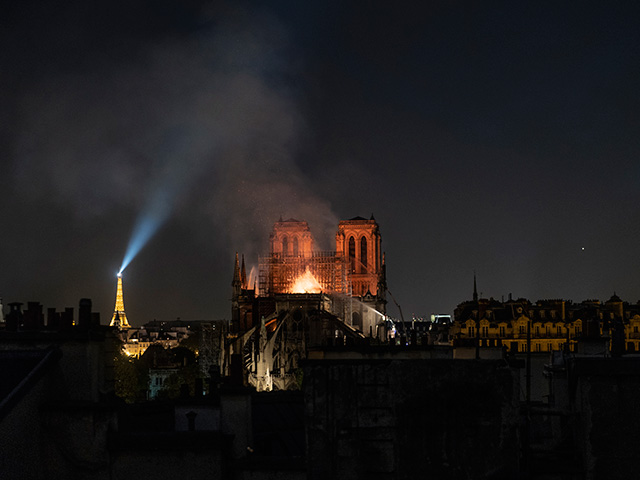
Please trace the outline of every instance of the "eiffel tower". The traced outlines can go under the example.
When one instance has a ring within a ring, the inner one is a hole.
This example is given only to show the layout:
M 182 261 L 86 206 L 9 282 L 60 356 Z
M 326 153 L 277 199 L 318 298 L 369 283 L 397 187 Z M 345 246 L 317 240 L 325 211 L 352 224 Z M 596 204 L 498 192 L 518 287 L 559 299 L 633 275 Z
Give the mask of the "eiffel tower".
M 118 273 L 117 278 L 118 276 L 117 289 L 116 300 L 114 312 L 110 325 L 122 329 L 130 328 L 124 309 L 123 293 L 122 284 L 122 274 Z

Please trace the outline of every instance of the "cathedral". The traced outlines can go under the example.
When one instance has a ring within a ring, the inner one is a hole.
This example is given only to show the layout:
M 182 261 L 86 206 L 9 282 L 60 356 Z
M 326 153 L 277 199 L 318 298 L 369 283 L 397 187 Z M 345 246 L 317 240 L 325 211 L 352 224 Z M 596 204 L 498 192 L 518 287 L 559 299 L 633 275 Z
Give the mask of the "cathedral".
M 259 391 L 283 390 L 297 388 L 299 384 L 299 360 L 306 358 L 309 348 L 361 343 L 371 339 L 386 339 L 385 320 L 386 291 L 385 268 L 379 227 L 373 216 L 369 219 L 357 217 L 339 222 L 335 238 L 336 246 L 334 251 L 317 250 L 307 222 L 293 219 L 280 220 L 275 223 L 270 238 L 268 255 L 259 257 L 259 270 L 257 278 L 247 278 L 245 260 L 236 255 L 232 287 L 232 318 L 223 361 L 223 369 L 227 375 L 242 368 L 244 382 L 255 387 Z

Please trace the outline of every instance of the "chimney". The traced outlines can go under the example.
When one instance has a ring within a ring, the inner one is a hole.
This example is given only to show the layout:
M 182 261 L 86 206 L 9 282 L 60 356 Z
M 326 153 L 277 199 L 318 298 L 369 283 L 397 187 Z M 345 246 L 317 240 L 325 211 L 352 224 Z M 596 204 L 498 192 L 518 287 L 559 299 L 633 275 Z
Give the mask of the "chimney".
M 49 329 L 56 330 L 59 328 L 60 322 L 60 317 L 55 308 L 51 307 L 47 309 L 47 328 Z
M 41 330 L 44 326 L 44 320 L 43 309 L 42 305 L 38 302 L 28 302 L 27 310 L 23 313 L 23 325 L 24 329 L 33 330 Z
M 617 318 L 613 320 L 613 326 L 611 338 L 611 355 L 614 357 L 618 357 L 625 353 L 625 337 L 624 326 L 621 319 Z
M 10 310 L 6 317 L 6 331 L 18 331 L 19 327 L 21 326 L 23 318 L 22 307 L 22 302 L 13 302 L 8 304 Z
M 73 326 L 74 316 L 74 309 L 70 307 L 66 307 L 64 312 L 60 313 L 60 331 L 70 330 Z
M 91 317 L 92 303 L 91 299 L 86 298 L 82 298 L 79 302 L 79 306 L 78 327 L 83 330 L 88 330 L 91 325 Z

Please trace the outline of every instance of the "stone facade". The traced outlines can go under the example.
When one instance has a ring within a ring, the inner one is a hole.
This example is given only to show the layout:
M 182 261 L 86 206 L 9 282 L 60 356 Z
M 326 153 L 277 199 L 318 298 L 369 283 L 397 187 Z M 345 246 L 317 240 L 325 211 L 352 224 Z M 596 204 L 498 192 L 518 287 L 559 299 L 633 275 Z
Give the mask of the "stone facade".
M 305 407 L 308 448 L 308 479 L 411 478 L 516 478 L 519 467 L 518 431 L 519 427 L 518 370 L 503 361 L 463 361 L 433 358 L 439 350 L 422 350 L 411 355 L 399 348 L 382 357 L 375 349 L 368 352 L 335 352 L 330 358 L 310 359 L 305 364 Z
M 230 375 L 232 355 L 241 355 L 246 382 L 261 391 L 266 391 L 299 388 L 300 360 L 304 359 L 310 345 L 326 345 L 338 342 L 358 342 L 367 337 L 377 338 L 386 334 L 384 318 L 386 289 L 385 270 L 380 231 L 375 219 L 356 218 L 339 222 L 336 238 L 336 250 L 329 252 L 314 251 L 314 241 L 307 222 L 293 219 L 276 221 L 271 235 L 269 255 L 261 257 L 257 286 L 247 279 L 244 258 L 236 257 L 233 280 L 232 319 L 223 366 L 223 374 Z

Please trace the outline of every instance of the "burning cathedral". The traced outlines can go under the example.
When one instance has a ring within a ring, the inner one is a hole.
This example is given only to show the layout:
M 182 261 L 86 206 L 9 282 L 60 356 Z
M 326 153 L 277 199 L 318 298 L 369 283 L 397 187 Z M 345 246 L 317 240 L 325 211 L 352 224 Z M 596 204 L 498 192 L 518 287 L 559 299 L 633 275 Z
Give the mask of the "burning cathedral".
M 242 370 L 244 381 L 259 391 L 281 390 L 297 388 L 299 363 L 314 348 L 358 343 L 386 337 L 385 323 L 386 287 L 384 256 L 382 252 L 379 226 L 372 216 L 369 220 L 361 217 L 340 221 L 337 230 L 335 251 L 320 251 L 315 249 L 314 241 L 306 221 L 291 219 L 275 222 L 270 238 L 270 250 L 268 255 L 260 257 L 258 278 L 247 279 L 245 262 L 236 255 L 233 279 L 232 318 L 224 355 L 224 368 L 229 375 Z

